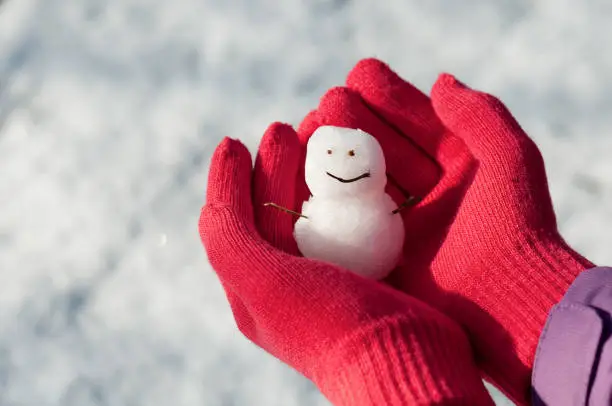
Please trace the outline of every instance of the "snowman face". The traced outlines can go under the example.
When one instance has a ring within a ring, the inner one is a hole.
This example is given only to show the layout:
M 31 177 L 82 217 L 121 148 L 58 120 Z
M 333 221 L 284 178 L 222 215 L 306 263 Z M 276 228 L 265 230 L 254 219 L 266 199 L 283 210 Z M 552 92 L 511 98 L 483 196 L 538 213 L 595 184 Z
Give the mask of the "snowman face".
M 306 182 L 313 196 L 337 198 L 346 197 L 356 197 L 376 193 L 383 193 L 386 183 L 386 168 L 382 148 L 376 139 L 365 131 L 339 127 L 322 126 L 315 131 L 308 142 L 305 169 Z

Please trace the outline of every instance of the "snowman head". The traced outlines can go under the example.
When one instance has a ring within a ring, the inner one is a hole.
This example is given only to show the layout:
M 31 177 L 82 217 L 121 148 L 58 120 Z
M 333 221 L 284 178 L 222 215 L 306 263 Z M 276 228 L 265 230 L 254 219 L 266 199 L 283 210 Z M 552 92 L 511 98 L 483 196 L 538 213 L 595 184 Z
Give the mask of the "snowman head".
M 305 180 L 313 196 L 331 198 L 337 198 L 368 195 L 378 193 L 383 193 L 387 181 L 385 160 L 381 146 L 373 136 L 361 130 L 330 126 L 322 126 L 317 129 L 310 138 L 307 145 L 305 169 Z

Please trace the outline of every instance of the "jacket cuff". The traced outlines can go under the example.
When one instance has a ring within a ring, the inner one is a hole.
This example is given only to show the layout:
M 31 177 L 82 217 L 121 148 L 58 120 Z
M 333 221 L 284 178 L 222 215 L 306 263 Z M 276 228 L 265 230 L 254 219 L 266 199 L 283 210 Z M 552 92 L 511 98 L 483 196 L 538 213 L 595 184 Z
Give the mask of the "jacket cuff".
M 612 330 L 612 268 L 598 267 L 582 272 L 572 284 L 560 302 L 551 309 L 539 341 L 532 378 L 532 403 L 537 406 L 552 405 L 586 405 L 588 400 L 594 405 L 605 405 L 612 397 L 612 341 L 610 337 Z

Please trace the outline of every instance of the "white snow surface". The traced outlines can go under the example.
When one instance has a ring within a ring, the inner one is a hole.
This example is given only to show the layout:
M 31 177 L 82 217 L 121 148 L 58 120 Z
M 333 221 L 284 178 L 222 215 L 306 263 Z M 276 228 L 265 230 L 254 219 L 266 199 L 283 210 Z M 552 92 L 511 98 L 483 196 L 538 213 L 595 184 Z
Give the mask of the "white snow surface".
M 426 92 L 441 71 L 451 72 L 469 84 L 500 96 L 540 146 L 547 165 L 552 192 L 562 232 L 577 249 L 599 264 L 612 264 L 609 231 L 612 220 L 612 51 L 612 3 L 607 0 L 497 0 L 444 1 L 270 0 L 4 0 L 0 10 L 0 405 L 23 406 L 163 405 L 182 406 L 299 406 L 328 404 L 309 382 L 243 338 L 236 328 L 222 290 L 207 262 L 197 231 L 197 221 L 205 193 L 209 158 L 215 145 L 226 135 L 242 139 L 253 152 L 267 124 L 277 120 L 297 124 L 328 87 L 342 83 L 346 74 L 361 57 L 378 56 Z

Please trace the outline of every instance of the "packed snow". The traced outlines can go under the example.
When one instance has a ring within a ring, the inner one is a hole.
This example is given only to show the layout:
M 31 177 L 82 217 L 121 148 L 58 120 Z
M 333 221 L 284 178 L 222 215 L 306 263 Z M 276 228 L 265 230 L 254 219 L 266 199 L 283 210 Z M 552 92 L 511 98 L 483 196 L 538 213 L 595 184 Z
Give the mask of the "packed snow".
M 40 406 L 147 405 L 198 406 L 300 406 L 329 405 L 308 381 L 246 340 L 236 328 L 222 290 L 208 263 L 197 232 L 197 221 L 205 193 L 209 158 L 215 145 L 226 135 L 240 138 L 254 152 L 267 124 L 276 120 L 297 124 L 329 87 L 341 84 L 350 68 L 362 57 L 378 56 L 426 92 L 441 71 L 451 72 L 469 84 L 500 96 L 542 148 L 561 230 L 571 244 L 598 264 L 612 264 L 608 227 L 612 224 L 612 52 L 612 3 L 606 0 L 579 2 L 568 0 L 363 1 L 349 0 L 182 0 L 174 2 L 158 0 L 0 0 L 0 386 L 0 405 Z
M 302 203 L 300 216 L 295 224 L 294 235 L 299 251 L 304 257 L 321 260 L 340 266 L 366 278 L 381 279 L 386 278 L 399 263 L 405 239 L 405 230 L 402 216 L 395 211 L 399 207 L 385 191 L 387 182 L 385 158 L 382 147 L 375 137 L 365 131 L 331 126 L 322 126 L 315 130 L 307 143 L 304 178 L 311 194 L 310 198 Z

